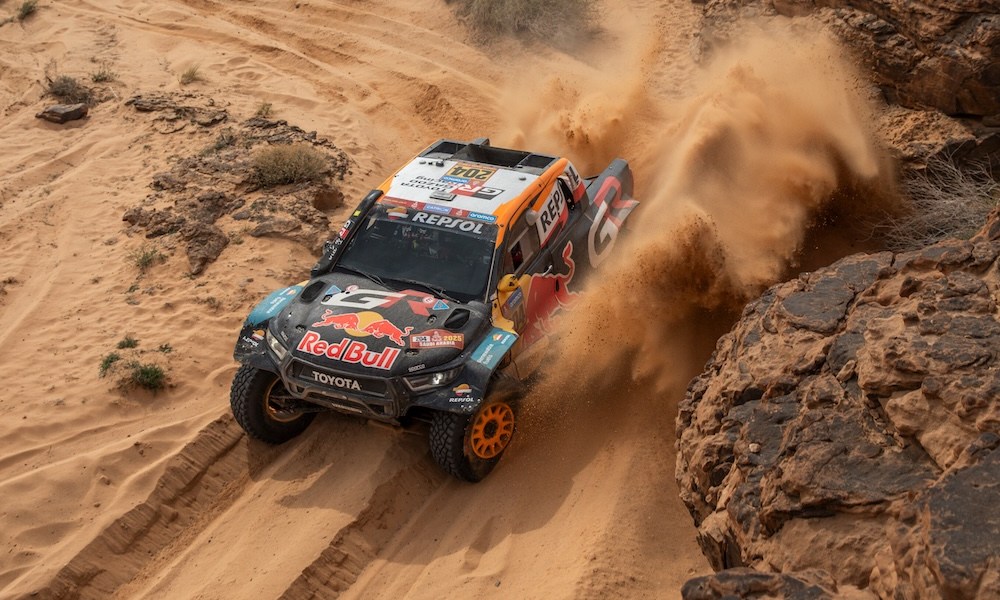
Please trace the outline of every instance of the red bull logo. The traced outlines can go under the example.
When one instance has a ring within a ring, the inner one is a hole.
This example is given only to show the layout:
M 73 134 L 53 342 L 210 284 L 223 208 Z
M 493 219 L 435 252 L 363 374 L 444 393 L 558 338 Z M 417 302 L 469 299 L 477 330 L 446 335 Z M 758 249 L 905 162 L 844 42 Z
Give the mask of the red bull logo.
M 395 343 L 400 346 L 404 345 L 403 337 L 411 332 L 414 327 L 406 327 L 405 330 L 401 330 L 387 320 L 382 319 L 369 324 L 361 330 L 379 339 L 383 337 L 387 337 Z
M 358 329 L 360 321 L 357 313 L 350 313 L 337 315 L 331 310 L 327 309 L 324 313 L 321 321 L 313 323 L 311 327 L 322 327 L 331 326 L 337 329 Z
M 412 331 L 413 327 L 399 328 L 379 314 L 372 311 L 365 311 L 350 313 L 334 314 L 334 310 L 328 309 L 323 313 L 321 320 L 312 324 L 313 328 L 330 327 L 341 330 L 354 337 L 361 337 L 374 336 L 377 340 L 386 337 L 399 346 L 405 345 L 405 337 Z
M 324 356 L 329 359 L 350 364 L 360 364 L 366 367 L 387 370 L 391 368 L 401 351 L 395 348 L 386 348 L 380 352 L 369 351 L 366 343 L 345 338 L 339 342 L 331 344 L 321 339 L 321 335 L 313 331 L 307 331 L 295 349 L 316 356 Z

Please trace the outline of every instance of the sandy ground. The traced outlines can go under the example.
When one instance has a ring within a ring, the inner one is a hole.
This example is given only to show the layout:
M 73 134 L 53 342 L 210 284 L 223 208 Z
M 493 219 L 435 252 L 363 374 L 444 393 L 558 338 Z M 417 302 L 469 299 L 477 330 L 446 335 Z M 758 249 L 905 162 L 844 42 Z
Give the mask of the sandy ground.
M 499 469 L 477 486 L 455 482 L 435 469 L 422 436 L 323 414 L 304 436 L 278 449 L 248 442 L 229 415 L 232 346 L 244 314 L 269 290 L 299 280 L 315 257 L 291 241 L 248 237 L 197 278 L 188 277 L 184 253 L 165 246 L 169 259 L 141 276 L 128 258 L 145 240 L 125 234 L 121 214 L 147 196 L 152 175 L 170 167 L 172 156 L 192 154 L 212 140 L 212 132 L 160 133 L 123 101 L 135 93 L 193 91 L 214 99 L 238 118 L 249 118 L 261 103 L 272 103 L 275 116 L 327 137 L 347 152 L 355 166 L 342 187 L 350 205 L 402 161 L 439 137 L 493 136 L 495 143 L 525 143 L 568 154 L 588 171 L 616 153 L 639 162 L 661 133 L 641 126 L 651 104 L 681 96 L 693 67 L 687 54 L 698 10 L 686 0 L 623 2 L 605 7 L 601 36 L 570 53 L 510 43 L 479 46 L 441 0 L 248 1 L 180 0 L 42 3 L 32 19 L 0 27 L 0 325 L 0 367 L 6 384 L 0 412 L 0 597 L 170 598 L 449 597 L 545 598 L 676 597 L 685 579 L 708 571 L 673 480 L 675 403 L 712 348 L 712 334 L 678 339 L 684 355 L 666 386 L 623 385 L 611 393 L 546 399 L 562 409 L 529 416 Z M 110 98 L 94 107 L 88 119 L 60 126 L 38 120 L 47 75 L 69 74 L 85 80 L 103 64 L 119 75 Z M 139 340 L 139 352 L 170 367 L 171 386 L 159 394 L 120 392 L 98 374 L 99 362 L 128 333 Z M 196 64 L 205 81 L 181 87 L 177 75 Z M 639 196 L 650 177 L 637 170 Z M 602 101 L 587 100 L 593 90 L 602 90 Z M 330 216 L 338 225 L 348 207 Z
M 673 482 L 673 393 L 669 400 L 639 389 L 623 390 L 620 397 L 563 399 L 586 409 L 563 413 L 557 425 L 529 421 L 499 470 L 481 485 L 464 485 L 441 474 L 431 461 L 423 437 L 332 415 L 321 417 L 303 437 L 277 450 L 248 442 L 229 416 L 228 387 L 235 368 L 231 348 L 245 312 L 268 291 L 297 279 L 315 257 L 290 241 L 248 238 L 196 278 L 186 277 L 188 262 L 179 251 L 141 277 L 129 257 L 145 240 L 126 234 L 121 213 L 147 196 L 152 175 L 170 167 L 170 156 L 191 154 L 211 141 L 213 132 L 160 133 L 123 101 L 135 93 L 193 91 L 212 98 L 237 118 L 249 118 L 263 101 L 272 104 L 275 116 L 329 138 L 348 153 L 355 166 L 342 187 L 350 205 L 399 163 L 439 137 L 492 136 L 498 144 L 531 141 L 518 124 L 546 117 L 546 102 L 575 103 L 591 84 L 614 85 L 588 64 L 611 68 L 645 55 L 627 71 L 653 94 L 674 95 L 688 68 L 686 49 L 697 16 L 689 2 L 635 2 L 606 11 L 602 36 L 579 50 L 577 56 L 504 42 L 483 49 L 440 1 L 224 2 L 193 0 L 42 3 L 32 19 L 0 28 L 0 280 L 0 365 L 8 388 L 0 398 L 0 596 L 160 598 L 377 597 L 676 597 L 685 579 L 708 570 Z M 60 126 L 33 118 L 42 107 L 46 75 L 68 74 L 85 81 L 103 65 L 118 74 L 113 97 L 93 108 L 88 119 Z M 98 374 L 99 362 L 127 333 L 138 339 L 143 356 L 169 366 L 172 387 L 158 394 L 120 392 Z M 205 81 L 181 87 L 177 75 L 195 64 Z M 604 157 L 580 153 L 578 161 L 591 169 Z M 628 142 L 600 152 L 637 155 Z M 556 135 L 547 149 L 567 152 Z M 707 349 L 691 363 L 692 375 Z

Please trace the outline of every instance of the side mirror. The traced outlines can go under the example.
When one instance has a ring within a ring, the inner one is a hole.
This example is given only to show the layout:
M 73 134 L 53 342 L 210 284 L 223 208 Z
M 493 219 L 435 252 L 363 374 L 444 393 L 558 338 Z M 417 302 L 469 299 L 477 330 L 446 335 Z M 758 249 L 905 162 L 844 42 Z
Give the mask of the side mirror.
M 512 274 L 508 274 L 501 279 L 498 287 L 498 291 L 503 294 L 514 292 L 518 287 L 518 279 Z

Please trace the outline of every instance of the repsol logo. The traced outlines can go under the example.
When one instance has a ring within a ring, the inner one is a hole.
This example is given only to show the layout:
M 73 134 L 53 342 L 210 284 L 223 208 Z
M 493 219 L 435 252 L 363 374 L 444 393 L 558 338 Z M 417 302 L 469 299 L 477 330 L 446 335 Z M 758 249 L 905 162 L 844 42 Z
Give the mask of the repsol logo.
M 453 229 L 457 229 L 467 232 L 482 233 L 483 224 L 471 221 L 438 214 L 429 214 L 425 212 L 418 212 L 412 218 L 412 222 L 423 223 Z
M 361 388 L 357 381 L 349 378 L 334 376 L 319 372 L 313 371 L 313 376 L 314 380 L 328 386 L 332 386 L 344 389 L 348 389 L 357 391 L 361 391 Z

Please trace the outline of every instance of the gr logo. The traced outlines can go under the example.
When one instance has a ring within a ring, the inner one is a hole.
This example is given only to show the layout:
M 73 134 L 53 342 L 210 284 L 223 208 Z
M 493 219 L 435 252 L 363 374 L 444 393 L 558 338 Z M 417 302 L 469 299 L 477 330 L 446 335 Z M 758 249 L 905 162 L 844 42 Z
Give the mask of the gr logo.
M 406 294 L 386 291 L 358 289 L 353 291 L 344 291 L 334 295 L 322 302 L 324 305 L 348 307 L 358 309 L 374 309 L 406 297 Z

